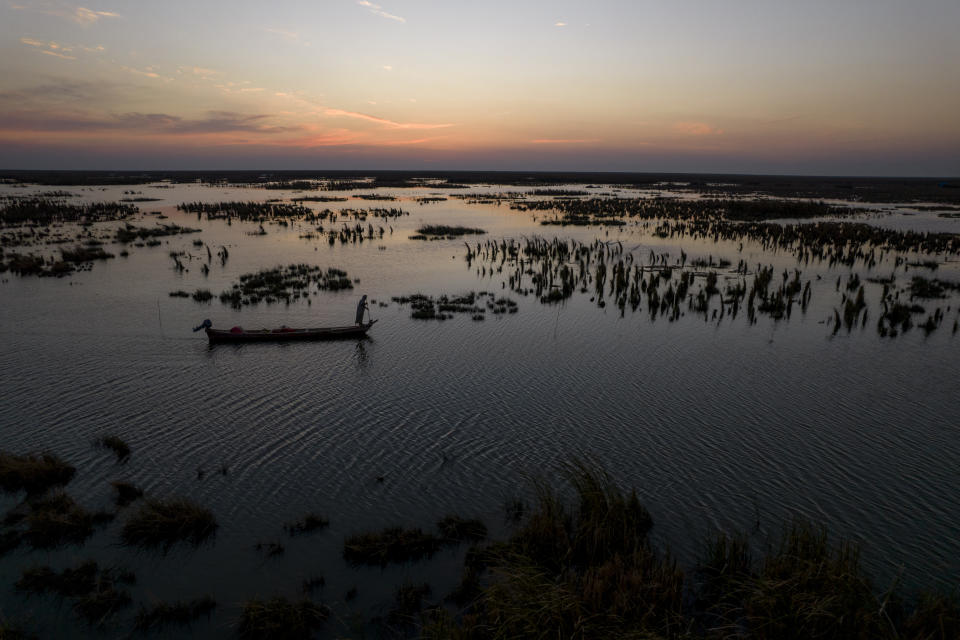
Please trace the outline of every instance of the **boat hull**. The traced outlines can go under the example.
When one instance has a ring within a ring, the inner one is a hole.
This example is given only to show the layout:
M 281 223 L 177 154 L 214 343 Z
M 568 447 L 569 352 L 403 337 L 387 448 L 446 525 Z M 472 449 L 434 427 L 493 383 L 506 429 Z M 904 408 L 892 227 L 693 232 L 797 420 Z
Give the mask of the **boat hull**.
M 218 330 L 207 327 L 205 331 L 210 343 L 228 343 L 294 341 L 327 340 L 362 338 L 377 320 L 365 324 L 336 327 L 295 329 L 256 330 L 235 332 L 230 330 Z

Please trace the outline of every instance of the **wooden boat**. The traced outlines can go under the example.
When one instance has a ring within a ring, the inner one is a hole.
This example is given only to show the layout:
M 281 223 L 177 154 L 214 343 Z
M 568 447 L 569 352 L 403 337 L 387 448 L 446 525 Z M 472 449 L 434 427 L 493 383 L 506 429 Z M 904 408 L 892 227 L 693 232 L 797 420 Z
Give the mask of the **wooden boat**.
M 213 329 L 210 323 L 206 321 L 195 330 L 204 329 L 210 343 L 231 342 L 291 341 L 302 340 L 323 340 L 363 338 L 377 320 L 372 320 L 363 324 L 334 327 L 308 328 L 294 328 L 282 327 L 278 329 L 245 330 L 240 327 L 234 327 L 228 330 Z

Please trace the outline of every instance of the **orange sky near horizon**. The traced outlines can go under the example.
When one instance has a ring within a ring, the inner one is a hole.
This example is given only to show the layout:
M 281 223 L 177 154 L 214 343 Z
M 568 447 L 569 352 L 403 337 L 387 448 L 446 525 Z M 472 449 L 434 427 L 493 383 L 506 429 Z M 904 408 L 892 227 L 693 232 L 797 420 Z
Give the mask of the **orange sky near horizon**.
M 906 7 L 893 1 L 775 7 L 760 1 L 666 3 L 535 3 L 519 7 L 497 1 L 477 8 L 417 0 L 381 6 L 368 1 L 290 2 L 271 8 L 247 2 L 187 4 L 177 0 L 162 7 L 132 3 L 85 6 L 48 1 L 11 3 L 1 8 L 0 167 L 9 168 L 160 168 L 404 168 L 535 169 L 941 175 L 960 175 L 960 41 L 953 34 L 960 21 L 959 4 L 928 0 Z

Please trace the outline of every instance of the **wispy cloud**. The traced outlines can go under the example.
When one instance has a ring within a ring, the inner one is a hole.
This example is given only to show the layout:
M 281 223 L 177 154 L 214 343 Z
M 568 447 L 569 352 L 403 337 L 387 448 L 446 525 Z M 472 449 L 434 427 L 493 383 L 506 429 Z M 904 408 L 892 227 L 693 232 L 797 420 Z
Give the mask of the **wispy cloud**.
M 95 23 L 104 18 L 121 18 L 120 14 L 110 11 L 96 10 L 81 6 L 75 7 L 70 7 L 49 2 L 40 2 L 29 5 L 21 4 L 13 4 L 7 5 L 14 10 L 31 11 L 66 19 L 83 26 L 87 26 Z
M 392 71 L 393 69 L 392 65 L 383 65 L 382 68 L 387 71 Z
M 268 27 L 263 29 L 265 31 L 278 36 L 284 39 L 289 41 L 294 42 L 298 41 L 300 37 L 298 33 L 294 31 L 278 28 Z
M 162 75 L 156 71 L 154 67 L 148 66 L 141 70 L 136 68 L 125 66 L 121 66 L 120 69 L 129 73 L 154 79 L 158 79 L 167 82 L 171 81 L 174 79 Z
M 115 12 L 105 11 L 98 11 L 83 7 L 77 7 L 70 18 L 75 22 L 82 25 L 92 24 L 98 21 L 102 18 L 118 18 L 121 16 Z
M 384 18 L 396 21 L 401 23 L 405 23 L 406 19 L 397 15 L 389 13 L 383 9 L 381 5 L 375 4 L 367 0 L 357 0 L 357 4 L 368 9 L 369 12 Z
M 63 45 L 53 41 L 46 42 L 27 37 L 20 38 L 21 43 L 39 50 L 41 53 L 63 59 L 76 60 L 77 58 L 73 53 L 78 49 L 90 53 L 98 53 L 104 51 L 103 46 L 93 47 Z
M 451 127 L 453 124 L 404 123 L 402 123 L 362 113 L 346 111 L 346 110 L 328 108 L 324 112 L 325 115 L 335 117 L 346 117 L 364 120 L 384 125 L 392 128 L 401 129 L 435 129 Z
M 178 67 L 177 74 L 187 74 L 206 79 L 210 76 L 220 74 L 217 70 L 196 66 L 188 65 L 182 65 Z
M 95 114 L 72 111 L 23 110 L 12 112 L 0 113 L 0 129 L 8 130 L 85 132 L 112 131 L 148 134 L 189 135 L 236 133 L 271 135 L 300 131 L 302 127 L 289 127 L 272 125 L 269 121 L 270 116 L 259 114 L 249 115 L 226 111 L 209 111 L 204 118 L 188 118 L 162 113 L 144 113 L 134 112 L 118 114 Z
M 598 142 L 601 140 L 595 138 L 573 139 L 538 138 L 528 141 L 532 144 L 582 144 Z
M 555 28 L 556 27 L 563 27 L 567 26 L 567 23 L 562 21 L 558 21 L 554 23 Z
M 693 136 L 714 136 L 721 135 L 725 132 L 721 129 L 718 129 L 704 122 L 675 122 L 672 128 L 675 132 L 686 135 Z

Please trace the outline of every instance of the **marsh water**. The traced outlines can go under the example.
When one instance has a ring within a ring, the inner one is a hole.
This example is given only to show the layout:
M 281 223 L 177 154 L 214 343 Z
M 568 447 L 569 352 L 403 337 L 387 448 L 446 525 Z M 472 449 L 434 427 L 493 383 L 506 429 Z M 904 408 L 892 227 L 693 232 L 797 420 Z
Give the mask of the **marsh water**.
M 744 530 L 760 541 L 773 540 L 790 517 L 802 516 L 863 543 L 864 562 L 880 584 L 902 572 L 906 584 L 954 587 L 960 580 L 960 416 L 957 380 L 960 335 L 950 331 L 958 312 L 956 299 L 935 301 L 948 310 L 941 328 L 928 334 L 916 328 L 893 339 L 879 337 L 873 322 L 835 333 L 828 323 L 841 299 L 833 284 L 838 275 L 887 276 L 894 267 L 803 265 L 803 280 L 817 278 L 808 312 L 749 324 L 743 316 L 716 321 L 689 311 L 675 321 L 598 304 L 579 292 L 557 305 L 509 291 L 506 274 L 465 260 L 465 243 L 544 237 L 620 243 L 640 261 L 652 252 L 775 265 L 777 272 L 799 266 L 794 256 L 749 243 L 656 237 L 649 225 L 564 227 L 539 225 L 546 213 L 512 210 L 508 203 L 464 201 L 442 186 L 376 191 L 397 201 L 366 201 L 344 191 L 347 202 L 303 202 L 314 211 L 400 207 L 410 215 L 362 222 L 385 228 L 383 237 L 332 245 L 304 220 L 283 225 L 237 221 L 211 220 L 175 210 L 183 202 L 291 200 L 306 193 L 196 184 L 69 188 L 71 201 L 116 201 L 126 197 L 153 197 L 130 222 L 143 227 L 172 222 L 201 232 L 165 237 L 159 247 L 103 246 L 117 256 L 61 279 L 2 275 L 0 286 L 0 449 L 16 452 L 52 450 L 79 469 L 67 491 L 87 507 L 113 509 L 110 480 L 131 480 L 153 496 L 189 496 L 212 509 L 220 525 L 212 543 L 162 554 L 119 545 L 124 513 L 82 545 L 44 552 L 21 548 L 0 558 L 0 612 L 27 621 L 45 637 L 125 635 L 135 606 L 97 630 L 78 623 L 67 605 L 17 593 L 12 585 L 25 567 L 47 563 L 59 569 L 89 557 L 136 571 L 135 604 L 213 595 L 220 604 L 212 617 L 178 633 L 188 637 L 230 637 L 243 601 L 253 596 L 298 595 L 302 580 L 322 574 L 326 585 L 317 597 L 333 609 L 327 635 L 370 634 L 369 618 L 385 613 L 398 583 L 430 581 L 437 601 L 455 584 L 465 548 L 443 550 L 430 561 L 382 569 L 349 567 L 341 557 L 345 535 L 396 525 L 429 528 L 446 513 L 483 518 L 495 538 L 508 533 L 503 504 L 514 496 L 529 500 L 537 476 L 559 484 L 562 464 L 576 458 L 597 462 L 623 486 L 634 486 L 653 516 L 655 539 L 683 562 L 693 562 L 708 532 Z M 294 262 L 343 269 L 354 282 L 352 291 L 322 291 L 292 302 L 231 307 L 216 298 L 243 274 Z M 368 294 L 376 323 L 365 341 L 212 346 L 192 328 L 208 317 L 216 328 L 349 325 L 361 294 Z M 394 296 L 460 294 L 473 290 L 509 296 L 518 303 L 518 313 L 419 321 Z M 892 203 L 862 217 L 867 224 L 960 233 L 960 221 Z M 484 228 L 486 235 L 423 241 L 408 238 L 424 223 Z M 308 512 L 325 514 L 331 526 L 315 534 L 289 539 L 282 526 Z M 107 432 L 123 438 L 133 451 L 125 465 L 90 443 Z M 960 265 L 941 255 L 935 277 L 960 281 Z M 211 261 L 194 241 L 230 249 L 227 262 Z M 260 541 L 283 541 L 285 554 L 268 558 L 253 548 Z M 173 290 L 214 292 L 210 303 L 169 296 Z M 50 188 L 3 185 L 0 195 L 23 196 Z M 470 185 L 470 194 L 522 190 L 494 185 Z M 590 192 L 626 198 L 653 194 L 603 188 Z M 875 314 L 880 284 L 865 289 Z M 169 255 L 182 251 L 182 272 Z M 343 216 L 326 230 L 355 222 Z M 114 231 L 123 221 L 93 225 Z M 415 197 L 447 197 L 421 205 Z

